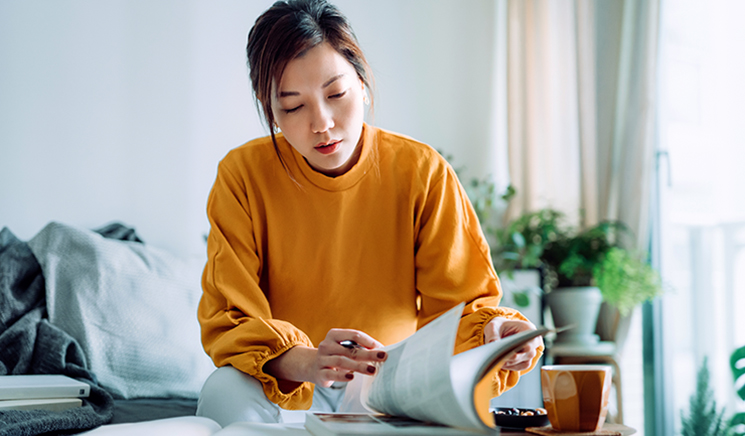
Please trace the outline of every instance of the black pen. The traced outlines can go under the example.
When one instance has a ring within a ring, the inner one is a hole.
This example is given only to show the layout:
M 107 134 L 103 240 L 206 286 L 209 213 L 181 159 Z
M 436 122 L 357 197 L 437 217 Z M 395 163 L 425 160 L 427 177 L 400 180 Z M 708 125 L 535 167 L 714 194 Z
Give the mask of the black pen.
M 359 348 L 361 347 L 354 341 L 352 340 L 344 340 L 338 343 L 340 344 L 340 345 L 348 349 L 352 349 Z

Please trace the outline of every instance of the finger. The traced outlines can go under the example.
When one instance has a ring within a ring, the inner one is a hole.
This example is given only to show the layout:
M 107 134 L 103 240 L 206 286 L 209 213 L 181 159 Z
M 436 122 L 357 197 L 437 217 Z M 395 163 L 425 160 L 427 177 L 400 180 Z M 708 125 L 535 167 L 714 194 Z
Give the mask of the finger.
M 358 362 L 372 362 L 372 363 L 385 361 L 387 358 L 387 354 L 385 351 L 378 349 L 367 350 L 363 348 L 356 348 L 352 349 L 347 349 L 341 354 L 343 354 Z
M 511 367 L 516 367 L 520 369 L 520 370 L 529 368 L 537 355 L 537 353 L 534 349 L 529 352 L 519 354 L 514 356 L 511 360 L 507 362 Z
M 525 344 L 524 345 L 518 352 L 519 353 L 527 353 L 532 351 L 534 354 L 536 353 L 538 348 L 543 345 L 543 341 L 541 337 L 536 337 L 530 341 Z
M 339 343 L 339 346 L 343 348 L 342 350 L 337 350 L 338 354 L 342 354 L 350 357 L 354 359 L 362 349 L 356 342 L 348 340 Z
M 537 349 L 533 347 L 527 346 L 520 351 L 521 352 L 515 353 L 514 358 L 516 360 L 525 360 L 532 361 L 534 357 L 536 357 L 537 353 Z
M 370 336 L 361 331 L 349 329 L 331 329 L 324 340 L 319 346 L 319 350 L 324 354 L 339 354 L 344 355 L 359 361 L 381 362 L 386 360 L 387 354 L 384 350 L 380 350 L 384 345 Z
M 527 361 L 529 362 L 522 362 L 511 365 L 505 365 L 504 364 L 503 369 L 513 371 L 523 371 L 529 368 L 530 368 L 530 364 L 531 362 Z
M 518 371 L 524 370 L 529 368 L 531 364 L 531 360 L 517 360 L 519 361 L 508 362 L 503 365 L 503 369 Z
M 503 369 L 514 370 L 524 370 L 529 368 L 537 354 L 537 352 L 533 350 L 523 353 L 517 354 L 510 359 L 503 365 Z
M 344 371 L 353 371 L 355 367 L 358 363 L 351 358 L 343 355 L 337 354 L 332 354 L 334 355 L 323 356 L 319 358 L 319 363 L 322 369 L 330 369 Z
M 384 348 L 384 345 L 369 335 L 363 332 L 359 331 L 355 331 L 355 333 L 351 339 L 356 342 L 359 346 L 368 349 Z
M 527 322 L 519 321 L 512 321 L 503 324 L 500 330 L 500 336 L 503 338 L 519 333 L 523 331 L 534 329 Z
M 353 372 L 335 370 L 337 369 L 326 368 L 319 371 L 319 377 L 322 381 L 316 384 L 325 387 L 329 387 L 335 382 L 348 382 L 354 379 L 354 375 Z
M 366 334 L 358 330 L 350 329 L 341 329 L 335 328 L 328 331 L 326 338 L 336 342 L 340 343 L 344 341 L 351 341 L 359 345 L 363 345 L 359 342 L 361 337 Z
M 326 336 L 326 339 L 337 343 L 341 342 L 345 340 L 353 340 L 352 336 L 355 334 L 356 330 L 348 329 L 340 329 L 334 328 L 329 330 Z
M 378 349 L 366 349 L 357 345 L 355 346 L 351 340 L 342 341 L 338 343 L 326 340 L 319 345 L 319 351 L 324 355 L 342 355 L 358 361 L 381 362 L 386 360 L 387 354 L 384 350 Z
M 352 329 L 331 329 L 327 334 L 326 338 L 334 341 L 338 343 L 345 341 L 351 341 L 363 348 L 371 349 L 384 347 L 384 345 L 367 334 L 361 331 Z
M 358 367 L 356 371 L 356 372 L 367 375 L 374 375 L 376 374 L 378 370 L 378 366 L 372 364 L 366 363 L 361 363 Z
M 337 371 L 350 372 L 358 372 L 364 374 L 371 375 L 377 373 L 377 367 L 374 362 L 354 360 L 342 355 L 334 355 L 325 357 L 320 360 L 323 369 L 332 369 Z

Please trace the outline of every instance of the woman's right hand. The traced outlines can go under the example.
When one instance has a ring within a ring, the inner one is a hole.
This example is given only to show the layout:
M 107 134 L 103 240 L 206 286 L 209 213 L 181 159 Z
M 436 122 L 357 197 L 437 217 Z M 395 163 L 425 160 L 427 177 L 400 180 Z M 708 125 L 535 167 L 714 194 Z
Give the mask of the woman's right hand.
M 382 344 L 363 332 L 350 329 L 331 329 L 317 349 L 301 346 L 296 346 L 274 359 L 267 362 L 264 366 L 264 370 L 278 379 L 300 382 L 307 381 L 323 387 L 329 387 L 336 381 L 347 382 L 353 379 L 355 372 L 369 375 L 373 375 L 377 370 L 378 363 L 385 361 L 387 354 L 381 350 Z M 342 345 L 342 341 L 353 341 L 358 347 L 348 348 Z

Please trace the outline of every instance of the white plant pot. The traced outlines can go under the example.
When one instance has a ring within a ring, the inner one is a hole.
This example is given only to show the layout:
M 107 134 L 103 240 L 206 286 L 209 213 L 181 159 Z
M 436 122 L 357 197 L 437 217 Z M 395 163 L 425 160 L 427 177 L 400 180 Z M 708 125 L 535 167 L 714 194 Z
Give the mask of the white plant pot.
M 599 337 L 595 333 L 599 313 L 602 301 L 602 296 L 598 287 L 566 287 L 557 289 L 545 295 L 545 301 L 550 308 L 554 324 L 558 328 L 573 325 L 572 329 L 559 333 L 556 340 L 557 343 L 583 345 L 593 345 L 598 343 Z

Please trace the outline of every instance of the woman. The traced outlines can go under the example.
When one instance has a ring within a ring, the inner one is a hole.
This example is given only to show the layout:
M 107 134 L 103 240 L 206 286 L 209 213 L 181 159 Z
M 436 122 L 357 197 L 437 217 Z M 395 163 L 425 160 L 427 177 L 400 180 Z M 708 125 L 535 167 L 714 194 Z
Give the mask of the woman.
M 258 18 L 248 37 L 247 52 L 253 90 L 272 134 L 232 150 L 220 164 L 207 209 L 211 227 L 199 314 L 204 347 L 219 369 L 205 382 L 197 412 L 224 425 L 234 421 L 278 422 L 290 416 L 282 409 L 336 410 L 345 385 L 356 373 L 371 374 L 387 354 L 379 348 L 403 339 L 450 308 L 465 300 L 455 353 L 534 327 L 516 311 L 498 307 L 501 291 L 479 223 L 452 168 L 430 147 L 409 138 L 367 125 L 363 120 L 372 80 L 370 69 L 345 17 L 325 0 L 293 0 L 277 2 Z M 537 338 L 507 363 L 494 381 L 495 396 L 515 385 L 521 373 L 533 367 L 543 346 Z M 360 347 L 346 349 L 341 342 L 354 340 Z

